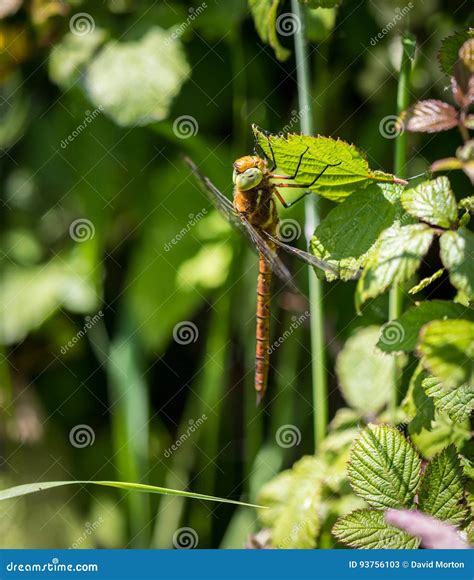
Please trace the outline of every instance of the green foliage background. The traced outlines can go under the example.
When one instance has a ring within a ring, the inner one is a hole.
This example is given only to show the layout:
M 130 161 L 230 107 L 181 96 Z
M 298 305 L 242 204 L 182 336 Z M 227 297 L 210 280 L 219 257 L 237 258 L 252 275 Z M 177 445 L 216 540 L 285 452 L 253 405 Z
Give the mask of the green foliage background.
M 245 1 L 199 3 L 111 0 L 107 2 L 39 0 L 19 3 L 19 11 L 0 20 L 0 117 L 2 233 L 0 406 L 0 487 L 51 480 L 119 480 L 152 484 L 254 503 L 259 499 L 276 506 L 257 517 L 255 510 L 192 500 L 68 487 L 0 504 L 0 547 L 56 547 L 173 547 L 173 534 L 183 526 L 196 530 L 199 547 L 239 547 L 263 525 L 272 528 L 280 546 L 319 547 L 337 546 L 330 530 L 337 517 L 365 506 L 351 490 L 344 471 L 350 445 L 361 427 L 381 414 L 390 386 L 387 370 L 374 353 L 378 329 L 387 321 L 387 294 L 366 303 L 360 318 L 354 304 L 355 281 L 324 283 L 332 429 L 319 458 L 300 458 L 312 453 L 311 355 L 307 324 L 293 324 L 306 308 L 306 301 L 275 285 L 273 331 L 275 339 L 292 327 L 291 336 L 273 353 L 268 402 L 256 410 L 253 388 L 256 258 L 209 206 L 182 163 L 182 154 L 190 155 L 227 196 L 231 194 L 231 161 L 253 150 L 252 122 L 275 133 L 300 131 L 292 37 L 280 35 L 279 60 L 258 35 Z M 308 24 L 317 133 L 338 137 L 366 151 L 370 169 L 392 172 L 393 142 L 378 130 L 382 119 L 396 112 L 396 74 L 400 56 L 396 34 L 406 22 L 400 21 L 380 39 L 376 37 L 403 5 L 389 0 L 360 2 L 347 0 L 338 8 L 312 11 Z M 426 0 L 410 9 L 410 28 L 419 41 L 411 100 L 446 97 L 448 78 L 439 71 L 436 55 L 443 37 L 468 27 L 468 2 Z M 461 450 L 469 436 L 468 414 L 459 411 L 460 401 L 449 400 L 449 418 L 439 418 L 435 431 L 425 430 L 444 394 L 430 383 L 435 405 L 430 408 L 420 382 L 409 380 L 417 365 L 413 343 L 402 348 L 407 356 L 401 389 L 412 394 L 405 402 L 405 412 L 425 412 L 411 432 L 419 453 L 429 459 L 451 442 Z M 312 241 L 313 252 L 331 252 L 334 234 L 345 248 L 353 240 L 361 256 L 390 222 L 394 206 L 373 186 L 364 192 L 365 203 L 374 197 L 374 216 L 365 223 L 344 223 L 344 214 L 330 198 L 321 201 L 321 213 L 331 218 Z M 460 141 L 456 131 L 437 135 L 410 135 L 409 176 L 424 172 L 432 161 L 452 155 Z M 456 295 L 445 273 L 422 297 L 447 301 Z M 335 360 L 348 339 L 365 362 L 360 372 L 344 372 L 344 364 L 354 365 L 350 354 Z M 69 441 L 72 428 L 86 424 L 94 434 L 93 444 L 77 448 Z M 441 267 L 438 249 L 431 249 L 421 266 L 420 279 Z M 184 345 L 173 339 L 183 321 L 194 324 L 197 339 Z M 472 187 L 463 172 L 449 174 L 453 191 L 469 195 Z M 300 434 L 292 445 L 282 445 L 277 430 L 290 425 Z M 69 30 L 79 13 L 94 30 L 76 35 Z M 292 519 L 305 500 L 312 499 L 295 532 Z M 306 267 L 292 261 L 291 268 L 304 288 Z M 99 313 L 98 319 L 71 348 L 63 348 Z M 70 233 L 75 220 L 86 220 L 84 233 Z M 303 223 L 302 208 L 281 215 Z M 258 497 L 263 485 L 299 459 L 293 471 L 283 471 Z M 278 8 L 281 14 L 291 9 L 284 1 Z M 407 297 L 406 309 L 420 297 Z M 381 382 L 363 380 L 369 372 Z M 462 284 L 472 275 L 461 271 Z M 366 262 L 349 260 L 350 267 Z

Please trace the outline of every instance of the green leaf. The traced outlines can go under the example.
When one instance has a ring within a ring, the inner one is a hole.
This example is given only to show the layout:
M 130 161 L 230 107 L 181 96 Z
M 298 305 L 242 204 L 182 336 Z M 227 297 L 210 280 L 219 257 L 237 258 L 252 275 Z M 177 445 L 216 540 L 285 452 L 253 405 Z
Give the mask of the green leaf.
M 420 362 L 411 377 L 407 393 L 402 403 L 402 407 L 407 414 L 411 419 L 409 426 L 410 434 L 419 433 L 424 429 L 430 429 L 432 422 L 435 418 L 435 407 L 433 401 L 426 393 L 423 387 L 423 380 L 427 378 L 427 374 Z
M 459 229 L 457 232 L 450 231 L 443 234 L 440 239 L 440 253 L 441 259 L 444 265 L 449 271 L 451 283 L 458 289 L 466 293 L 471 301 L 474 299 L 474 234 L 466 229 Z
M 336 365 L 336 371 L 343 396 L 350 406 L 367 416 L 374 415 L 388 402 L 393 384 L 395 365 L 395 359 L 382 353 L 375 348 L 379 336 L 380 330 L 378 326 L 370 326 L 356 330 L 355 334 L 348 339 L 337 358 Z
M 423 429 L 418 433 L 414 432 L 411 424 L 407 427 L 412 441 L 420 453 L 426 458 L 431 458 L 451 443 L 455 445 L 457 449 L 461 449 L 463 446 L 471 437 L 469 421 L 459 422 L 453 422 L 448 416 L 436 411 L 435 416 L 435 420 L 431 422 L 429 429 Z
M 423 325 L 433 320 L 454 319 L 458 319 L 462 318 L 474 321 L 474 311 L 461 304 L 456 304 L 450 301 L 436 300 L 423 302 L 410 308 L 399 318 L 388 323 L 382 327 L 381 337 L 377 345 L 383 352 L 390 352 L 403 351 L 408 352 L 413 351 L 416 347 L 419 333 Z
M 382 231 L 392 225 L 396 215 L 396 207 L 391 198 L 385 195 L 385 191 L 389 190 L 395 198 L 400 195 L 402 189 L 400 185 L 390 184 L 381 185 L 373 184 L 365 190 L 357 191 L 352 194 L 342 203 L 333 208 L 316 229 L 310 243 L 311 251 L 316 257 L 328 261 L 337 268 L 340 278 L 346 280 L 352 278 L 366 263 L 369 253 Z M 336 278 L 332 273 L 324 272 L 328 281 Z
M 344 517 L 338 519 L 332 530 L 332 532 L 339 540 L 348 545 L 355 548 L 372 549 L 416 549 L 419 545 L 419 540 L 396 528 L 386 523 L 383 511 L 379 511 L 366 509 L 361 509 L 353 512 Z
M 408 294 L 413 295 L 419 292 L 427 287 L 442 276 L 445 271 L 445 268 L 441 268 L 435 272 L 435 273 L 428 277 L 423 278 L 418 284 L 409 289 Z
M 357 189 L 361 189 L 374 182 L 381 182 L 396 183 L 396 178 L 392 175 L 370 170 L 365 155 L 353 145 L 343 141 L 321 136 L 311 136 L 289 133 L 285 135 L 268 135 L 254 124 L 253 131 L 258 142 L 267 156 L 272 159 L 269 142 L 274 153 L 278 168 L 288 175 L 294 175 L 302 153 L 305 152 L 297 176 L 296 183 L 306 184 L 310 183 L 324 170 L 324 174 L 308 189 L 322 196 L 335 201 L 342 201 Z M 327 168 L 331 164 L 336 166 Z
M 20 485 L 6 489 L 0 491 L 0 501 L 6 500 L 50 489 L 70 485 L 92 485 L 118 488 L 123 490 L 157 494 L 178 496 L 207 501 L 219 502 L 251 507 L 263 507 L 257 505 L 244 503 L 234 500 L 178 490 L 149 485 L 116 481 L 66 481 L 44 482 Z
M 379 239 L 377 248 L 373 252 L 359 281 L 357 291 L 357 299 L 359 304 L 363 304 L 368 298 L 374 298 L 383 292 L 393 284 L 401 284 L 410 278 L 420 266 L 423 257 L 427 252 L 433 239 L 434 232 L 429 226 L 422 224 L 401 226 L 394 225 L 383 232 Z
M 291 470 L 284 471 L 264 486 L 259 494 L 257 502 L 271 508 L 259 514 L 264 525 L 272 527 L 272 543 L 275 548 L 295 549 L 316 548 L 320 524 L 320 516 L 322 481 L 324 466 L 320 460 L 314 457 L 306 456 L 296 463 Z
M 371 424 L 364 429 L 351 450 L 348 471 L 349 480 L 354 491 L 372 506 L 377 508 L 402 507 L 410 504 L 416 492 L 420 476 L 421 460 L 413 447 L 397 429 L 384 425 Z
M 449 228 L 455 225 L 457 221 L 457 209 L 456 200 L 447 177 L 443 176 L 433 180 L 423 182 L 413 188 L 405 190 L 401 196 L 401 202 L 404 209 L 411 215 L 425 222 L 445 228 Z
M 278 28 L 277 23 L 277 16 L 280 0 L 249 0 L 249 5 L 254 21 L 256 29 L 262 41 L 270 45 L 273 49 L 278 60 L 283 61 L 289 57 L 291 52 L 282 46 L 279 42 L 277 32 Z M 280 16 L 288 19 L 288 26 L 295 28 L 298 24 L 293 14 L 289 13 Z M 284 32 L 287 29 L 283 28 Z
M 440 381 L 433 377 L 429 377 L 424 380 L 422 385 L 427 395 L 433 398 L 435 406 L 440 412 L 445 413 L 455 422 L 465 421 L 474 410 L 474 386 L 465 384 L 453 389 L 446 389 Z
M 468 29 L 470 30 L 454 33 L 456 34 L 446 37 L 443 41 L 438 56 L 442 70 L 450 76 L 454 76 L 454 67 L 459 58 L 459 50 L 467 39 L 474 37 L 474 29 Z
M 301 4 L 305 5 L 312 9 L 321 8 L 334 8 L 340 5 L 341 0 L 299 0 Z
M 156 26 L 149 29 L 138 42 L 124 42 L 110 41 L 88 67 L 85 84 L 91 100 L 98 106 L 102 106 L 105 112 L 117 123 L 122 126 L 144 125 L 165 119 L 168 115 L 173 100 L 180 90 L 182 85 L 189 75 L 190 69 L 179 40 L 173 40 L 167 32 Z
M 463 473 L 455 447 L 451 445 L 434 457 L 423 474 L 418 495 L 419 509 L 443 521 L 455 524 L 460 524 L 464 522 L 467 512 L 464 502 Z
M 448 320 L 444 321 L 433 321 L 426 324 L 421 330 L 418 350 L 421 356 L 423 365 L 446 386 L 450 388 L 456 387 L 464 383 L 474 385 L 474 323 L 466 320 Z
M 60 43 L 56 44 L 51 51 L 49 58 L 49 73 L 51 80 L 64 89 L 70 88 L 75 82 L 79 80 L 82 70 L 90 61 L 93 58 L 94 54 L 105 41 L 108 35 L 106 30 L 95 28 L 86 34 L 80 35 L 69 33 L 64 36 Z

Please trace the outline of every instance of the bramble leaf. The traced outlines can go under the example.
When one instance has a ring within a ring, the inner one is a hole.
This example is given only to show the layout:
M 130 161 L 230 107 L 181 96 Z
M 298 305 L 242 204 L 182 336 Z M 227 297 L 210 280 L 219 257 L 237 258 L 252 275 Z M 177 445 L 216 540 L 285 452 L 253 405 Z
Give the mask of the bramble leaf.
M 277 548 L 289 549 L 294 548 L 315 548 L 320 526 L 320 511 L 323 470 L 324 466 L 319 459 L 307 455 L 297 462 L 291 470 L 283 471 L 263 487 L 258 496 L 258 503 L 271 509 L 259 511 L 259 515 L 264 525 L 272 528 L 272 545 Z
M 443 234 L 440 239 L 440 254 L 443 264 L 449 272 L 450 280 L 454 287 L 466 293 L 470 300 L 474 300 L 474 233 L 464 228 L 457 231 L 450 231 Z
M 422 385 L 427 395 L 433 398 L 435 406 L 440 412 L 445 413 L 455 422 L 460 422 L 466 420 L 474 410 L 474 386 L 465 384 L 453 389 L 446 389 L 443 385 L 437 378 L 429 377 L 422 381 Z
M 458 319 L 463 318 L 474 321 L 474 310 L 470 309 L 463 305 L 454 303 L 450 301 L 437 300 L 423 302 L 410 308 L 399 318 L 389 322 L 382 327 L 381 337 L 377 345 L 382 351 L 387 352 L 405 351 L 406 352 L 412 351 L 416 348 L 419 332 L 423 325 L 433 320 L 454 319 Z
M 420 474 L 421 460 L 414 448 L 397 429 L 384 425 L 369 424 L 363 431 L 352 447 L 348 467 L 348 476 L 354 492 L 364 499 L 373 507 L 379 508 L 396 507 L 402 507 L 410 504 L 415 494 L 419 482 Z
M 466 519 L 466 507 L 463 503 L 464 497 L 462 470 L 456 450 L 452 444 L 431 460 L 423 474 L 418 494 L 419 509 L 443 521 L 455 524 L 460 524 Z
M 408 112 L 408 119 L 406 123 L 407 129 L 412 132 L 424 132 L 433 133 L 448 130 L 458 125 L 458 112 L 454 107 L 442 101 L 433 99 L 418 101 Z
M 353 145 L 338 139 L 320 136 L 310 136 L 291 133 L 284 135 L 268 135 L 253 124 L 254 134 L 260 146 L 268 157 L 272 158 L 269 142 L 273 150 L 278 168 L 288 175 L 294 175 L 301 155 L 304 154 L 295 183 L 310 184 L 320 173 L 325 171 L 309 190 L 334 201 L 341 201 L 358 189 L 362 189 L 374 182 L 397 183 L 397 179 L 392 175 L 370 170 L 365 155 Z M 331 167 L 327 165 L 336 165 Z
M 401 196 L 401 202 L 404 209 L 411 215 L 425 222 L 445 228 L 449 228 L 455 225 L 457 221 L 457 207 L 456 200 L 450 186 L 450 183 L 447 177 L 443 176 L 433 180 L 423 182 L 413 188 L 404 191 Z
M 409 279 L 419 267 L 432 242 L 434 233 L 430 227 L 424 224 L 416 224 L 414 225 L 401 226 L 396 225 L 389 228 L 383 232 L 379 239 L 377 248 L 372 252 L 358 284 L 357 291 L 357 299 L 359 304 L 363 304 L 367 299 L 376 297 L 393 284 L 399 284 Z
M 453 388 L 466 383 L 474 385 L 474 323 L 466 320 L 436 320 L 426 324 L 421 331 L 418 349 L 423 365 L 448 388 Z
M 459 58 L 459 51 L 464 42 L 470 38 L 474 37 L 474 30 L 472 28 L 466 31 L 458 32 L 445 38 L 442 42 L 441 48 L 438 55 L 442 71 L 452 77 L 454 73 L 454 67 Z
M 351 279 L 358 270 L 365 265 L 370 251 L 380 234 L 393 223 L 396 215 L 396 207 L 391 198 L 384 191 L 389 190 L 395 198 L 400 196 L 402 188 L 395 184 L 373 184 L 365 190 L 354 192 L 342 203 L 334 207 L 317 227 L 311 240 L 310 246 L 313 254 L 317 257 L 329 262 L 338 269 L 340 278 L 344 280 Z M 336 279 L 333 274 L 326 272 L 321 272 L 329 280 Z
M 419 363 L 410 379 L 408 390 L 402 404 L 403 409 L 410 419 L 409 427 L 409 431 L 411 435 L 419 433 L 424 429 L 430 429 L 432 422 L 435 418 L 435 408 L 433 400 L 427 394 L 423 388 L 423 380 L 428 376 L 421 363 Z
M 435 272 L 435 273 L 428 277 L 423 278 L 420 282 L 408 290 L 408 294 L 413 295 L 419 292 L 427 287 L 442 276 L 445 271 L 445 268 L 441 268 Z
M 356 330 L 355 334 L 348 339 L 337 358 L 336 365 L 336 371 L 339 381 L 342 394 L 351 407 L 361 412 L 365 416 L 375 415 L 388 402 L 394 379 L 395 359 L 382 353 L 375 348 L 380 332 L 379 326 L 370 326 Z
M 179 39 L 170 39 L 168 32 L 154 25 L 139 41 L 122 42 L 112 41 L 108 42 L 100 53 L 93 60 L 87 69 L 85 85 L 91 100 L 98 106 L 102 106 L 105 113 L 121 126 L 144 125 L 167 118 L 172 101 L 189 75 L 190 69 Z
M 290 55 L 290 51 L 282 46 L 278 40 L 277 29 L 277 16 L 280 0 L 249 0 L 249 5 L 257 32 L 263 42 L 270 45 L 273 49 L 278 60 L 283 61 L 287 59 Z M 281 16 L 289 16 L 288 25 L 296 26 L 297 22 L 292 20 L 293 15 L 289 13 Z
M 344 543 L 354 548 L 375 549 L 416 549 L 419 544 L 419 540 L 396 528 L 388 524 L 385 520 L 383 511 L 379 511 L 367 509 L 358 510 L 338 519 L 332 530 L 333 535 Z

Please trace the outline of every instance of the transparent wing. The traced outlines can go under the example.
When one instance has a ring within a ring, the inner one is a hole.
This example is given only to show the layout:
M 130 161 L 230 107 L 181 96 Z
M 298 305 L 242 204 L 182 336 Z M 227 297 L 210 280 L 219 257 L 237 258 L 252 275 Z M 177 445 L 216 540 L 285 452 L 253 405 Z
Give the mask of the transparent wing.
M 203 190 L 213 204 L 227 220 L 234 224 L 240 230 L 244 232 L 255 250 L 263 256 L 271 266 L 274 273 L 284 282 L 290 286 L 293 290 L 297 290 L 292 278 L 291 274 L 264 237 L 243 215 L 238 213 L 234 208 L 232 202 L 220 192 L 208 178 L 201 173 L 193 161 L 186 156 L 184 160 L 197 178 Z
M 333 265 L 323 260 L 317 258 L 309 253 L 294 247 L 290 246 L 266 232 L 264 232 L 265 236 L 269 238 L 276 246 L 293 255 L 313 266 L 339 277 L 339 270 Z M 351 273 L 355 279 L 356 278 L 360 277 L 361 271 L 351 271 Z

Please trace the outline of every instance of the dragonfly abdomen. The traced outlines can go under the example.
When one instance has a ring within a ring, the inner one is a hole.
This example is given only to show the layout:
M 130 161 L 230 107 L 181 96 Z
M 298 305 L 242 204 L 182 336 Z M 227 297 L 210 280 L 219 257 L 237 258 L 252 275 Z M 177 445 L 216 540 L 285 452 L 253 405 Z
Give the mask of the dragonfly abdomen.
M 257 285 L 257 301 L 256 324 L 256 359 L 255 386 L 257 393 L 257 402 L 261 401 L 265 393 L 268 378 L 270 351 L 269 353 L 270 341 L 270 313 L 271 285 L 272 271 L 270 266 L 261 253 L 259 259 L 259 271 Z

